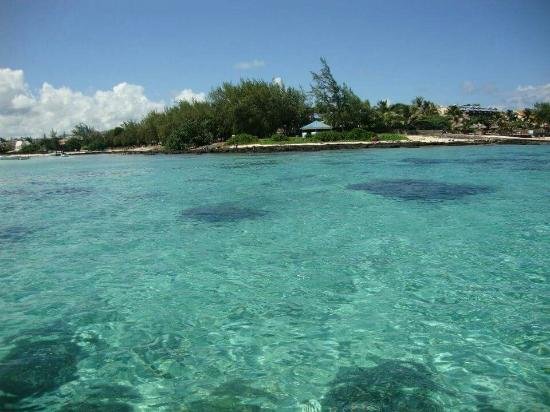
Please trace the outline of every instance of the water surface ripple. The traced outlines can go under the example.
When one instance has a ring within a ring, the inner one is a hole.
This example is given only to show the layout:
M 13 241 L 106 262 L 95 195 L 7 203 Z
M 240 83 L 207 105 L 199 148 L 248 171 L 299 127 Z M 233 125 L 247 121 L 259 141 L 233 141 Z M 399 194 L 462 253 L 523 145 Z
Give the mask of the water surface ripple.
M 220 411 L 421 410 L 550 410 L 549 273 L 550 269 L 550 146 L 482 146 L 411 149 L 367 150 L 261 155 L 150 156 L 105 156 L 31 159 L 24 162 L 0 162 L 0 409 Z

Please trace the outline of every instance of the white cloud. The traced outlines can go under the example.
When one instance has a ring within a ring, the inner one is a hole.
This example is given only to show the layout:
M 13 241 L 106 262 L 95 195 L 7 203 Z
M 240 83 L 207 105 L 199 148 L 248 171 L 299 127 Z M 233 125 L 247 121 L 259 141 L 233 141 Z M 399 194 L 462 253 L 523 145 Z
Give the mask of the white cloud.
M 496 86 L 490 82 L 479 85 L 471 81 L 464 81 L 461 88 L 463 93 L 469 95 L 476 94 L 480 94 L 493 95 L 498 93 Z
M 547 84 L 534 86 L 533 85 L 523 86 L 518 86 L 506 99 L 506 103 L 513 106 L 522 108 L 531 106 L 535 103 L 540 102 L 550 102 L 550 83 Z
M 201 102 L 205 101 L 206 97 L 206 93 L 202 92 L 195 92 L 191 89 L 184 89 L 173 99 L 176 101 L 186 101 L 191 103 L 192 101 Z
M 281 87 L 283 86 L 283 82 L 281 77 L 274 77 L 272 81 L 273 83 L 274 84 L 275 84 Z
M 474 83 L 471 81 L 464 81 L 462 84 L 462 91 L 467 94 L 470 94 L 474 92 L 476 88 L 475 87 Z
M 139 119 L 152 110 L 160 110 L 165 106 L 163 101 L 151 101 L 146 97 L 142 86 L 130 84 L 124 82 L 114 86 L 111 90 L 99 90 L 90 96 L 66 87 L 57 88 L 45 82 L 39 90 L 34 94 L 25 82 L 23 71 L 6 68 L 0 68 L 0 136 L 20 136 L 24 135 L 37 136 L 52 129 L 60 131 L 70 131 L 75 124 L 83 122 L 101 130 L 113 127 L 126 120 Z
M 492 83 L 476 84 L 471 81 L 464 81 L 461 86 L 462 92 L 467 95 L 486 96 L 492 96 L 493 104 L 501 108 L 520 108 L 531 107 L 534 103 L 541 102 L 550 102 L 550 83 L 541 85 L 535 85 L 519 86 L 514 90 L 500 90 Z
M 255 59 L 251 61 L 245 61 L 237 63 L 234 67 L 239 70 L 246 70 L 258 68 L 263 67 L 265 66 L 265 62 L 262 60 Z

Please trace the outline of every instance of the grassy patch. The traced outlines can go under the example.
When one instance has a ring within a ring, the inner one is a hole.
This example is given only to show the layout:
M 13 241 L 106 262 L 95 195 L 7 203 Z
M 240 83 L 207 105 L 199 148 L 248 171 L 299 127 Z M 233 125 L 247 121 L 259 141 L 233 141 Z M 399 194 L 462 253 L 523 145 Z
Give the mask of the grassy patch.
M 364 142 L 373 141 L 399 141 L 408 140 L 406 136 L 399 134 L 384 133 L 376 135 L 369 138 L 359 139 L 354 139 L 344 135 L 341 139 L 329 140 L 325 139 L 323 135 L 319 135 L 304 137 L 294 136 L 296 137 L 289 137 L 285 140 L 269 138 L 260 139 L 257 143 L 265 145 L 280 144 L 299 144 L 310 143 L 337 142 L 351 142 L 366 141 Z
M 351 132 L 328 132 L 322 133 L 312 136 L 303 137 L 299 136 L 285 137 L 275 135 L 268 138 L 258 139 L 252 136 L 246 135 L 238 135 L 226 141 L 226 144 L 233 145 L 237 143 L 242 145 L 249 144 L 274 145 L 299 144 L 309 143 L 340 142 L 351 142 L 388 141 L 399 141 L 408 140 L 405 135 L 388 133 L 375 134 L 371 132 L 359 134 L 353 131 Z
M 393 141 L 408 140 L 408 139 L 405 135 L 399 134 L 386 133 L 382 133 L 377 135 L 378 140 L 383 141 Z

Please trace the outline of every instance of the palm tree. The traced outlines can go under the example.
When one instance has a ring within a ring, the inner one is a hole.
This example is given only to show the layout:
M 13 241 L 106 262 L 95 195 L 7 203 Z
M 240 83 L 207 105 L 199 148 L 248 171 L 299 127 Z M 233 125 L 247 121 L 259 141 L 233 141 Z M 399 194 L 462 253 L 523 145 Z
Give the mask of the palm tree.
M 449 120 L 450 120 L 451 124 L 451 128 L 454 130 L 459 128 L 462 126 L 464 118 L 463 113 L 457 105 L 452 105 L 447 108 L 446 115 Z
M 385 113 L 385 112 L 389 111 L 390 108 L 387 100 L 381 100 L 377 102 L 376 109 L 377 110 L 381 113 Z
M 533 110 L 529 108 L 525 108 L 523 111 L 523 120 L 527 128 L 531 128 L 534 126 L 535 120 Z

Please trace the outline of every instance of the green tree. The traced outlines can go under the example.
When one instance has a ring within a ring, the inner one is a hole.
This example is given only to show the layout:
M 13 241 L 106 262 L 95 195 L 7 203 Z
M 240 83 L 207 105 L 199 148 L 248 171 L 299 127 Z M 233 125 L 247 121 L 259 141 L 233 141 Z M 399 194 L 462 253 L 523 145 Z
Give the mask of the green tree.
M 445 115 L 448 119 L 451 130 L 455 130 L 460 129 L 463 123 L 464 119 L 464 115 L 462 111 L 457 105 L 452 105 L 447 108 Z
M 76 125 L 75 125 L 71 133 L 75 136 L 82 137 L 80 138 L 84 139 L 88 138 L 92 136 L 96 133 L 96 130 L 92 127 L 84 123 L 80 123 Z
M 225 139 L 231 135 L 245 133 L 261 137 L 270 136 L 280 128 L 286 133 L 294 133 L 303 125 L 311 111 L 307 108 L 305 94 L 299 90 L 260 80 L 241 80 L 238 84 L 224 83 L 209 94 L 209 100 L 212 105 L 218 130 L 218 135 Z
M 63 150 L 68 151 L 78 151 L 80 150 L 82 145 L 82 141 L 80 138 L 76 137 L 72 137 L 68 139 L 67 139 L 63 147 L 62 146 Z
M 411 127 L 418 129 L 423 129 L 427 130 L 431 129 L 438 130 L 448 128 L 448 120 L 439 114 L 437 107 L 434 103 L 421 97 L 416 97 L 412 102 L 410 108 L 410 114 L 409 123 Z
M 362 119 L 362 103 L 360 99 L 345 83 L 340 84 L 336 81 L 326 60 L 321 57 L 321 70 L 317 73 L 311 72 L 312 77 L 311 92 L 315 101 L 315 108 L 333 128 L 343 130 L 347 130 L 359 126 Z
M 1 138 L 0 139 L 0 153 L 6 153 L 13 149 L 12 148 L 10 143 L 8 140 Z
M 534 104 L 533 117 L 540 127 L 546 127 L 550 126 L 550 102 L 540 102 Z
M 535 118 L 534 112 L 533 110 L 529 108 L 525 108 L 523 111 L 523 116 L 522 116 L 524 127 L 530 128 L 534 127 L 536 121 Z
M 175 110 L 172 110 L 170 114 L 173 118 L 174 125 L 164 142 L 165 146 L 170 150 L 177 151 L 185 150 L 191 147 L 206 145 L 210 144 L 215 141 L 219 128 L 210 103 L 206 102 L 192 102 L 180 101 Z

